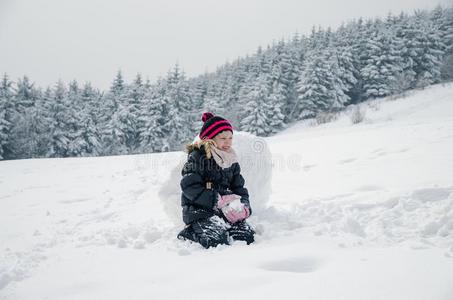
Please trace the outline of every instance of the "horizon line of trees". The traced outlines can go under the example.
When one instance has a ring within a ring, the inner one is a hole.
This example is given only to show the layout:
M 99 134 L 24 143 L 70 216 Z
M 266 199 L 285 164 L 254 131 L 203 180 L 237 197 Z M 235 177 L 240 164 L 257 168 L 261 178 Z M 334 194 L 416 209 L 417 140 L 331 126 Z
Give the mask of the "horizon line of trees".
M 207 109 L 230 120 L 238 129 L 262 136 L 267 136 L 277 133 L 293 122 L 344 109 L 348 105 L 375 98 L 387 96 L 453 79 L 453 6 L 444 8 L 439 6 L 430 11 L 417 11 L 411 15 L 403 13 L 380 18 L 351 21 L 335 30 L 314 27 L 309 36 L 296 34 L 289 40 L 281 40 L 263 48 L 259 47 L 254 54 L 220 66 L 216 71 L 188 79 L 177 65 L 156 82 L 144 81 L 139 73 L 131 83 L 126 83 L 119 70 L 109 90 L 103 92 L 88 83 L 81 85 L 75 80 L 66 85 L 60 80 L 52 87 L 37 87 L 26 75 L 13 83 L 5 73 L 0 82 L 0 159 L 113 155 L 180 150 L 185 142 L 192 140 L 202 126 L 201 113 Z

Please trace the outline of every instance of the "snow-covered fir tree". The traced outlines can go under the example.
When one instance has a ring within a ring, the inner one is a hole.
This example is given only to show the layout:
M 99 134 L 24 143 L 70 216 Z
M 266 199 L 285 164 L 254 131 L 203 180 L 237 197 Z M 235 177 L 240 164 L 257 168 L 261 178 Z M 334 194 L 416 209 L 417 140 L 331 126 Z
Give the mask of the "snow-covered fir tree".
M 276 130 L 280 130 L 283 126 L 282 123 L 287 115 L 282 113 L 290 109 L 288 108 L 294 101 L 295 89 L 294 80 L 297 75 L 295 75 L 294 70 L 298 68 L 298 64 L 294 61 L 295 57 L 290 55 L 297 55 L 297 53 L 290 53 L 295 50 L 286 46 L 284 41 L 280 40 L 275 46 L 271 48 L 270 58 L 271 60 L 271 64 L 269 76 L 269 86 L 271 86 L 270 96 L 269 97 L 277 106 L 273 108 L 272 114 L 275 121 Z M 281 120 L 277 120 L 282 117 L 284 118 Z
M 101 122 L 100 115 L 101 109 L 100 107 L 102 94 L 98 90 L 94 89 L 90 83 L 85 83 L 82 89 L 81 94 L 81 100 L 83 104 L 82 123 L 81 127 L 82 133 L 86 143 L 86 155 L 97 155 L 101 153 L 101 131 L 100 122 Z
M 449 56 L 453 54 L 453 6 L 451 6 L 445 9 L 444 18 L 443 17 L 442 23 L 439 29 L 442 31 L 443 43 L 445 44 L 446 48 L 446 52 Z
M 46 155 L 48 157 L 68 157 L 70 152 L 69 147 L 71 140 L 71 130 L 72 122 L 69 109 L 70 105 L 68 102 L 67 94 L 67 90 L 62 80 L 58 81 L 53 90 L 50 101 L 45 102 L 48 104 L 46 111 L 48 115 L 49 121 L 50 142 L 48 151 Z
M 396 39 L 393 32 L 385 28 L 383 23 L 382 24 L 379 20 L 375 25 L 376 30 L 373 35 L 369 37 L 368 42 L 365 47 L 366 54 L 367 58 L 360 72 L 364 83 L 363 87 L 365 96 L 367 98 L 374 98 L 387 96 L 393 93 L 393 89 L 396 85 L 398 75 L 403 71 L 401 58 L 398 54 L 398 44 L 395 43 Z
M 416 14 L 416 23 L 420 28 L 417 38 L 419 46 L 417 53 L 416 68 L 415 72 L 417 73 L 417 87 L 423 87 L 440 82 L 440 78 L 441 72 L 440 73 L 442 59 L 446 47 L 443 43 L 441 33 L 433 22 L 429 20 L 429 15 L 425 12 Z
M 168 118 L 168 106 L 167 99 L 165 96 L 165 81 L 160 78 L 155 86 L 146 91 L 139 116 L 140 123 L 144 125 L 140 128 L 140 149 L 144 152 L 157 152 L 168 151 L 170 146 L 168 140 L 169 131 L 166 131 L 165 125 Z
M 13 136 L 11 136 L 11 128 L 13 123 L 13 119 L 15 114 L 14 99 L 12 83 L 6 74 L 4 74 L 1 80 L 0 85 L 0 160 L 3 159 L 13 158 L 14 154 L 9 144 Z
M 68 156 L 83 156 L 86 152 L 87 146 L 85 138 L 83 134 L 83 127 L 84 116 L 83 105 L 81 97 L 81 92 L 79 87 L 77 81 L 74 80 L 69 84 L 67 96 L 68 109 L 67 116 L 68 114 L 67 127 L 67 134 L 69 135 L 68 152 Z
M 268 104 L 267 117 L 269 125 L 269 130 L 268 134 L 274 134 L 282 130 L 285 126 L 285 114 L 283 113 L 285 101 L 288 99 L 284 97 L 285 93 L 286 92 L 282 91 L 285 87 L 277 81 L 273 81 L 272 90 L 268 98 Z
M 442 58 L 441 69 L 441 80 L 449 80 L 453 79 L 453 6 L 445 8 L 438 6 L 432 12 L 430 18 L 434 25 L 440 36 L 442 41 L 442 45 L 444 45 L 444 54 Z
M 16 111 L 22 113 L 28 108 L 33 106 L 37 98 L 36 91 L 28 76 L 24 76 L 18 80 L 16 89 L 15 98 Z
M 50 123 L 45 114 L 44 97 L 41 93 L 38 93 L 35 104 L 27 109 L 24 114 L 21 114 L 15 121 L 14 126 L 12 129 L 12 135 L 14 136 L 14 140 L 12 141 L 11 146 L 14 150 L 15 158 L 32 158 L 45 157 L 47 153 L 50 142 L 50 134 L 48 130 Z
M 10 133 L 10 129 L 11 123 L 9 123 L 6 119 L 6 109 L 4 108 L 5 104 L 3 99 L 0 98 L 0 160 L 4 159 L 4 154 L 5 150 L 4 148 L 8 143 Z
M 194 125 L 196 117 L 191 111 L 192 104 L 191 101 L 188 84 L 186 80 L 183 72 L 181 72 L 177 64 L 168 74 L 167 78 L 166 91 L 165 97 L 168 104 L 168 113 L 167 118 L 164 124 L 164 130 L 169 133 L 168 138 L 169 146 L 171 150 L 181 150 L 182 145 L 186 143 L 189 137 L 193 135 L 194 131 Z
M 282 112 L 285 116 L 284 120 L 285 124 L 293 122 L 294 120 L 289 118 L 290 113 L 297 102 L 298 96 L 297 86 L 302 70 L 302 65 L 305 58 L 305 54 L 307 50 L 306 41 L 305 37 L 301 37 L 296 33 L 293 37 L 291 42 L 287 44 L 287 48 L 289 53 L 289 69 L 285 73 L 285 77 L 289 82 L 283 86 L 278 87 L 286 90 L 281 92 L 285 94 L 284 103 L 282 107 Z
M 118 154 L 128 154 L 128 149 L 126 143 L 127 120 L 129 120 L 128 111 L 124 106 L 128 101 L 124 99 L 127 94 L 127 88 L 122 75 L 121 71 L 118 71 L 109 92 L 105 97 L 102 104 L 101 109 L 103 127 L 102 132 L 102 144 L 103 154 L 107 155 Z
M 228 107 L 226 107 L 226 103 L 224 103 L 220 90 L 220 86 L 218 83 L 211 86 L 210 86 L 204 99 L 203 107 L 203 111 L 208 111 L 212 112 L 217 115 L 221 115 L 224 116 L 226 111 L 228 110 Z
M 336 34 L 333 38 L 330 46 L 331 50 L 330 50 L 336 58 L 336 62 L 338 67 L 338 76 L 343 86 L 345 94 L 349 97 L 348 104 L 357 102 L 355 88 L 359 80 L 360 76 L 359 70 L 357 69 L 358 61 L 354 56 L 354 47 L 353 49 L 355 34 L 350 23 L 348 26 L 343 25 L 337 30 Z
M 247 106 L 243 108 L 246 116 L 244 117 L 240 124 L 242 130 L 252 133 L 259 136 L 266 136 L 272 132 L 270 123 L 268 119 L 269 106 L 267 102 L 269 98 L 269 90 L 266 77 L 263 75 L 257 78 L 256 83 L 253 89 L 247 94 L 246 98 Z
M 128 90 L 126 97 L 124 98 L 125 102 L 122 106 L 127 112 L 127 120 L 122 120 L 125 121 L 126 139 L 126 144 L 130 153 L 136 153 L 140 145 L 140 129 L 143 125 L 139 117 L 142 104 L 144 97 L 146 93 L 146 88 L 143 82 L 141 74 L 137 74 L 136 78 L 133 81 Z
M 207 96 L 209 83 L 208 74 L 203 74 L 205 75 L 202 75 L 197 78 L 193 79 L 189 82 L 189 86 L 191 89 L 191 94 L 193 99 L 193 103 L 195 107 L 201 110 L 202 110 L 203 106 L 205 102 L 205 97 Z
M 329 51 L 314 51 L 309 54 L 304 66 L 298 86 L 299 98 L 299 103 L 292 113 L 296 115 L 298 119 L 302 119 L 314 117 L 319 113 L 323 111 L 329 111 L 333 109 L 338 109 L 342 104 L 346 102 L 348 98 L 343 94 L 343 87 L 340 83 L 338 75 L 339 71 L 335 62 L 335 57 L 329 56 Z

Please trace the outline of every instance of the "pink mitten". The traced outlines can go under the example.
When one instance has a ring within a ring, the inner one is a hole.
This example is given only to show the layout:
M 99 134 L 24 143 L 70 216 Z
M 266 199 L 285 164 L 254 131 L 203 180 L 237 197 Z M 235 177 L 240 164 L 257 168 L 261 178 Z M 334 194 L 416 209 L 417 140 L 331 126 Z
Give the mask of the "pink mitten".
M 250 215 L 249 210 L 247 207 L 243 206 L 242 210 L 241 211 L 237 211 L 233 209 L 229 210 L 228 212 L 224 213 L 228 221 L 233 224 L 237 222 L 245 219 Z
M 239 195 L 233 194 L 228 194 L 230 195 L 226 195 L 220 196 L 219 194 L 219 198 L 217 204 L 217 208 L 221 209 L 225 207 L 232 202 L 236 200 L 240 200 L 241 197 Z

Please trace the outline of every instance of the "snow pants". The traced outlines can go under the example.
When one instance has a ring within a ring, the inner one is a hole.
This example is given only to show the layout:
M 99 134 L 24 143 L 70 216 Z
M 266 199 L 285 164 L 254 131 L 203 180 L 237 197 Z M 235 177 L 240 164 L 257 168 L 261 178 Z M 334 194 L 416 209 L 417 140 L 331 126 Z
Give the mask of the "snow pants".
M 178 239 L 185 240 L 189 240 L 200 243 L 204 248 L 215 247 L 221 244 L 229 244 L 230 238 L 234 240 L 244 241 L 248 244 L 254 243 L 254 236 L 255 232 L 245 220 L 230 224 L 218 216 L 213 216 L 213 217 L 198 220 L 185 227 L 178 235 Z

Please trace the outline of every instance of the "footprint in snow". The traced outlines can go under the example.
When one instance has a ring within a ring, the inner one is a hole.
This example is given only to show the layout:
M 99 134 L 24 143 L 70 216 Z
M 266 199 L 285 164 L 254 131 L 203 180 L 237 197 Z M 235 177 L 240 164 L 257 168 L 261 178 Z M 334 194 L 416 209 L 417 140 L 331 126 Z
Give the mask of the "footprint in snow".
M 73 198 L 75 199 L 61 200 L 60 199 L 59 203 L 66 204 L 72 204 L 76 203 L 85 202 L 91 200 L 90 198 Z
M 372 156 L 371 155 L 370 159 L 375 159 L 379 158 L 388 154 L 387 152 L 377 152 Z
M 300 258 L 294 258 L 266 263 L 260 266 L 263 270 L 282 272 L 303 273 L 308 273 L 313 272 L 320 268 L 321 264 L 322 264 L 320 260 L 316 258 L 312 257 L 298 257 Z
M 394 153 L 402 153 L 406 152 L 410 150 L 410 148 L 402 148 L 393 152 Z
M 453 190 L 452 188 L 426 188 L 422 189 L 419 189 L 414 191 L 411 196 L 412 199 L 422 202 L 432 202 L 447 199 Z
M 375 185 L 363 185 L 356 189 L 357 191 L 368 192 L 383 190 L 383 188 L 379 186 Z
M 345 164 L 353 162 L 357 160 L 356 158 L 351 158 L 347 159 L 341 160 L 338 162 L 341 164 Z
M 310 164 L 308 165 L 304 165 L 303 168 L 304 171 L 308 171 L 312 169 L 314 167 L 316 167 L 316 164 Z
M 371 152 L 374 153 L 379 153 L 384 151 L 386 149 L 382 148 L 378 148 L 373 151 Z

